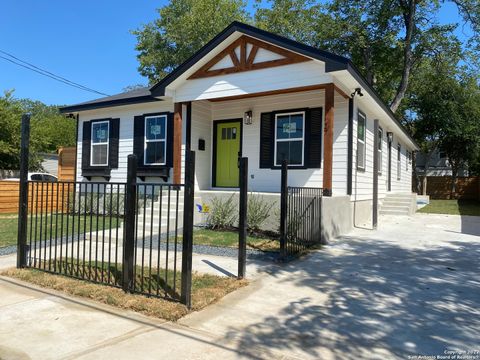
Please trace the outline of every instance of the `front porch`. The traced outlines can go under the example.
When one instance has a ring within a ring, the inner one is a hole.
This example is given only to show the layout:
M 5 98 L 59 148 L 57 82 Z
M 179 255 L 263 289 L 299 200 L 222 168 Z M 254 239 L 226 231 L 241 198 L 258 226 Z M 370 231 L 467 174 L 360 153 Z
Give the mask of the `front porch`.
M 177 104 L 178 131 L 182 131 L 185 140 L 183 150 L 192 150 L 196 152 L 196 162 L 195 179 L 196 191 L 235 191 L 238 186 L 238 156 L 247 157 L 249 161 L 249 170 L 248 175 L 249 191 L 267 193 L 280 193 L 280 165 L 283 157 L 291 162 L 288 181 L 291 186 L 326 188 L 326 195 L 346 195 L 346 164 L 348 113 L 348 101 L 343 93 L 330 83 L 319 85 L 314 89 L 291 89 L 273 94 L 252 94 L 205 100 L 199 100 Z M 297 119 L 283 125 L 279 123 L 282 116 L 297 117 Z M 270 113 L 270 129 L 265 124 L 266 119 Z M 290 127 L 296 128 L 293 135 L 288 134 Z M 334 108 L 337 108 L 335 120 L 333 116 Z M 287 152 L 283 151 L 290 140 Z M 290 139 L 282 139 L 283 133 Z M 245 119 L 246 115 L 251 115 L 250 119 Z M 329 109 L 326 116 L 324 109 Z M 339 170 L 337 175 L 335 169 Z

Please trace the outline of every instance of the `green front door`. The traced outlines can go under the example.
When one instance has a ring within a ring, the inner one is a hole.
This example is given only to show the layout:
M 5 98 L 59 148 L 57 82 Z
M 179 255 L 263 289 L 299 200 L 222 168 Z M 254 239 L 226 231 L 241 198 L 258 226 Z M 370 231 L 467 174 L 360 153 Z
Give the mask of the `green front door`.
M 241 121 L 235 121 L 233 122 L 218 122 L 216 125 L 216 152 L 215 185 L 219 187 L 239 187 L 239 180 L 238 157 L 240 152 L 241 130 Z

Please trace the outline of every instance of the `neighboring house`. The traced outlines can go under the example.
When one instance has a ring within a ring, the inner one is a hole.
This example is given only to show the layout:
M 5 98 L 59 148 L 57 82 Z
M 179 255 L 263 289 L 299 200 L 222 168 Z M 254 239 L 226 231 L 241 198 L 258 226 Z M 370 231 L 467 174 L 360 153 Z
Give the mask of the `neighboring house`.
M 367 220 L 372 215 L 373 179 L 378 176 L 378 195 L 381 200 L 388 193 L 411 193 L 411 153 L 419 149 L 412 138 L 348 59 L 296 42 L 235 21 L 194 55 L 154 86 L 61 108 L 61 112 L 78 115 L 77 181 L 102 180 L 116 182 L 126 182 L 127 154 L 135 153 L 138 158 L 139 181 L 182 183 L 183 177 L 185 148 L 196 151 L 195 183 L 197 196 L 221 190 L 234 190 L 238 185 L 237 159 L 239 155 L 249 158 L 249 191 L 278 194 L 280 188 L 280 166 L 283 159 L 289 160 L 289 186 L 323 187 L 326 201 L 336 208 L 333 223 L 344 216 L 351 225 L 352 209 L 356 209 L 357 222 Z M 373 172 L 374 151 L 379 153 L 378 175 Z M 379 122 L 378 134 L 374 134 L 374 120 Z M 380 139 L 378 149 L 374 149 L 374 136 Z
M 452 176 L 452 170 L 445 153 L 437 149 L 431 156 L 428 166 L 427 172 L 426 176 Z M 425 163 L 428 155 L 422 152 L 418 152 L 416 155 L 416 171 L 418 175 L 423 176 L 425 175 Z M 468 168 L 461 168 L 457 175 L 460 176 L 468 176 Z

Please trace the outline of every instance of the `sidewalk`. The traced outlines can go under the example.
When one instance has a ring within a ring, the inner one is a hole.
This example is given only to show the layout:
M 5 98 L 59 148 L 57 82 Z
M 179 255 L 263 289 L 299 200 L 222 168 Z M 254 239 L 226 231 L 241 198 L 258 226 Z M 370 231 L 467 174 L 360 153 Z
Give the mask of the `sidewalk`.
M 131 359 L 135 357 L 142 359 L 233 359 L 243 358 L 234 341 L 226 341 L 208 332 L 191 329 L 181 325 L 152 319 L 129 311 L 120 311 L 110 307 L 75 298 L 71 298 L 50 290 L 46 291 L 5 278 L 0 277 L 0 356 L 1 360 L 16 359 Z
M 13 283 L 10 279 L 0 278 L 0 359 L 133 359 L 347 359 L 403 359 L 410 355 L 441 355 L 448 349 L 477 351 L 480 334 L 480 283 L 478 279 L 480 250 L 480 223 L 477 218 L 439 215 L 417 215 L 413 217 L 383 218 L 378 231 L 358 230 L 299 260 L 283 265 L 248 265 L 247 272 L 254 278 L 250 285 L 228 295 L 219 302 L 199 312 L 190 314 L 175 324 L 156 321 L 137 314 L 64 296 L 56 293 Z M 236 273 L 236 262 L 231 258 L 220 265 L 230 272 Z M 201 265 L 203 258 L 196 258 L 194 268 Z M 221 260 L 208 258 L 212 262 Z

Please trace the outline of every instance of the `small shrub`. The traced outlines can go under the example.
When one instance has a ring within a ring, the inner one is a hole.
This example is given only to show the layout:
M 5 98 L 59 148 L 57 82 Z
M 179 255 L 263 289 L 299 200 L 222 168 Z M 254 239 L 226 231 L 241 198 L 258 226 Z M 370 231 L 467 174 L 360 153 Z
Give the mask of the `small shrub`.
M 237 206 L 234 199 L 235 194 L 232 194 L 228 199 L 224 199 L 217 197 L 212 198 L 210 210 L 207 220 L 208 226 L 213 229 L 219 229 L 233 227 L 237 221 L 237 215 L 238 211 Z
M 251 194 L 248 198 L 247 211 L 247 221 L 248 229 L 253 231 L 259 230 L 265 221 L 270 217 L 272 209 L 276 204 L 275 202 L 269 203 L 260 195 Z

